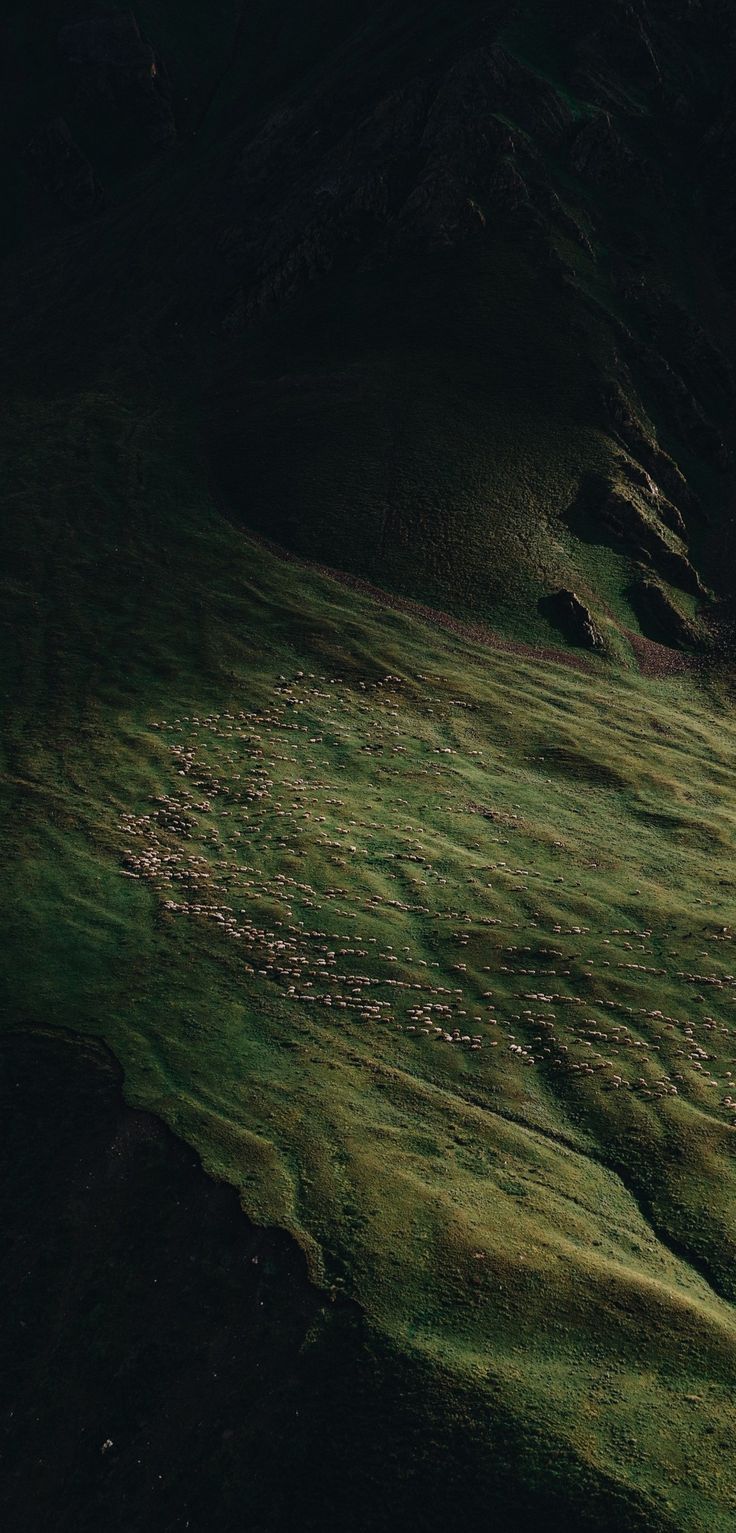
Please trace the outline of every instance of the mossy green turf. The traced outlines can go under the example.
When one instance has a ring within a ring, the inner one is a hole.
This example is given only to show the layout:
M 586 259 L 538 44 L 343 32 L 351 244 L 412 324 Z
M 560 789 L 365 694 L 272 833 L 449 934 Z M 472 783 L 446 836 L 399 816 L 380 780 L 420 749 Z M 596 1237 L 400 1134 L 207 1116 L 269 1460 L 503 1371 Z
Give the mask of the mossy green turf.
M 734 719 L 719 690 L 688 677 L 658 683 L 590 661 L 581 669 L 472 643 L 385 608 L 257 545 L 216 514 L 193 466 L 187 433 L 158 409 L 135 408 L 112 391 L 18 409 L 3 429 L 9 453 L 4 773 L 7 1019 L 104 1037 L 123 1064 L 129 1100 L 154 1110 L 199 1151 L 207 1168 L 237 1185 L 250 1215 L 294 1232 L 321 1283 L 356 1297 L 383 1338 L 423 1370 L 434 1412 L 463 1390 L 481 1433 L 499 1418 L 513 1429 L 519 1484 L 560 1483 L 576 1526 L 595 1488 L 627 1496 L 629 1526 L 722 1530 L 733 1526 L 734 1248 L 733 974 Z

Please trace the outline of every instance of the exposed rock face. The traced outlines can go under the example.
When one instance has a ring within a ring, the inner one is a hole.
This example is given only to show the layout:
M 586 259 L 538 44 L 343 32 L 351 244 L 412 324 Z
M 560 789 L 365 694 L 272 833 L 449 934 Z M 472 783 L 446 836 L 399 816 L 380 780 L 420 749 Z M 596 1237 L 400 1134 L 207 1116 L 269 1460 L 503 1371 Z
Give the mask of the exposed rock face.
M 604 648 L 604 641 L 589 609 L 572 590 L 562 589 L 541 599 L 539 604 L 540 610 L 565 636 L 569 641 L 589 650 L 600 650 Z
M 583 484 L 578 500 L 571 513 L 571 526 L 581 535 L 593 542 L 608 542 L 639 563 L 649 566 L 667 581 L 694 595 L 705 597 L 710 595 L 688 555 L 686 524 L 680 511 L 661 491 L 649 473 L 638 464 L 625 460 L 618 463 L 619 474 L 616 478 L 593 475 Z
M 598 513 L 601 528 L 627 551 L 658 569 L 666 578 L 692 594 L 705 595 L 705 588 L 685 552 L 668 539 L 664 527 L 657 524 L 657 504 L 642 505 L 642 499 L 616 485 L 609 485 L 602 499 Z
M 630 352 L 644 377 L 666 408 L 674 429 L 690 450 L 725 474 L 732 466 L 733 455 L 707 410 L 688 386 L 679 370 L 657 349 L 633 335 L 630 339 Z
M 73 71 L 76 85 L 81 93 L 100 97 L 129 121 L 132 127 L 153 148 L 165 147 L 174 141 L 176 134 L 167 75 L 162 62 L 142 36 L 133 11 L 123 10 L 79 18 L 61 27 L 58 39 L 59 51 L 66 65 Z
M 631 400 L 621 387 L 610 384 L 604 389 L 603 402 L 605 417 L 611 432 L 647 472 L 652 481 L 661 486 L 667 497 L 682 511 L 703 517 L 703 509 L 677 464 L 659 445 L 632 408 Z
M 679 509 L 663 495 L 652 476 L 640 464 L 625 460 L 620 460 L 617 466 L 624 477 L 633 486 L 652 513 L 656 516 L 681 540 L 687 541 L 687 528 L 683 517 Z
M 704 137 L 702 161 L 704 183 L 708 193 L 711 206 L 715 256 L 720 278 L 731 290 L 736 284 L 736 197 L 733 186 L 732 172 L 734 153 L 736 146 L 736 102 L 732 84 L 723 91 L 716 117 Z
M 633 584 L 628 593 L 632 607 L 646 636 L 675 648 L 690 649 L 701 647 L 701 637 L 694 626 L 672 601 L 659 583 L 645 576 Z
M 593 185 L 622 191 L 634 185 L 638 188 L 653 178 L 658 185 L 659 178 L 654 168 L 632 152 L 616 130 L 609 114 L 601 113 L 584 124 L 573 140 L 570 149 L 570 164 L 576 174 Z
M 248 215 L 228 229 L 228 250 L 245 258 L 245 282 L 230 318 L 230 325 L 257 318 L 268 308 L 347 259 L 364 267 L 383 263 L 402 253 L 455 247 L 483 235 L 500 218 L 511 220 L 545 245 L 550 221 L 585 246 L 587 238 L 551 188 L 540 152 L 562 145 L 573 124 L 569 106 L 554 88 L 499 47 L 474 49 L 461 57 L 439 78 L 428 73 L 380 100 L 356 121 L 342 101 L 313 103 L 269 120 L 243 153 L 234 180 Z M 273 186 L 282 193 L 274 207 Z
M 704 595 L 706 588 L 690 551 L 690 518 L 709 518 L 676 459 L 725 475 L 733 470 L 732 409 L 736 388 L 726 337 L 713 322 L 716 304 L 696 302 L 681 286 L 671 254 L 676 242 L 662 231 L 708 219 L 708 211 L 680 208 L 672 221 L 673 176 L 687 175 L 707 121 L 718 116 L 711 154 L 725 163 L 735 136 L 736 108 L 703 96 L 703 63 L 697 49 L 724 47 L 724 71 L 735 43 L 726 8 L 713 0 L 649 0 L 607 0 L 604 8 L 585 0 L 560 19 L 566 34 L 553 63 L 530 37 L 518 49 L 505 30 L 474 23 L 464 29 L 462 51 L 417 55 L 415 72 L 395 89 L 350 101 L 347 92 L 283 106 L 240 151 L 232 178 L 231 213 L 219 245 L 232 276 L 224 327 L 235 348 L 239 334 L 328 276 L 362 275 L 404 260 L 420 273 L 431 252 L 455 252 L 476 269 L 494 244 L 516 247 L 562 296 L 575 292 L 583 352 L 589 316 L 605 335 L 590 385 L 602 404 L 601 428 L 625 454 L 598 497 L 585 531 L 692 594 Z M 708 581 L 717 584 L 717 567 L 700 553 Z
M 25 159 L 33 174 L 48 192 L 58 199 L 69 212 L 76 215 L 84 215 L 94 211 L 102 202 L 102 192 L 90 162 L 77 145 L 64 118 L 56 117 L 37 130 L 26 148 Z

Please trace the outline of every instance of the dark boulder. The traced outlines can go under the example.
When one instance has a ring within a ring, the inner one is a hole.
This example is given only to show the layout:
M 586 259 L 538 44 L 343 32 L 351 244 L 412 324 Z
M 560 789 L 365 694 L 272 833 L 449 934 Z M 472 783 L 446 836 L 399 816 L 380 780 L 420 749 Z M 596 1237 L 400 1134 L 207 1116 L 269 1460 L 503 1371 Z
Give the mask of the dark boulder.
M 561 589 L 540 599 L 539 606 L 540 612 L 563 633 L 569 642 L 590 650 L 600 650 L 604 648 L 604 641 L 590 611 L 574 592 L 566 589 Z

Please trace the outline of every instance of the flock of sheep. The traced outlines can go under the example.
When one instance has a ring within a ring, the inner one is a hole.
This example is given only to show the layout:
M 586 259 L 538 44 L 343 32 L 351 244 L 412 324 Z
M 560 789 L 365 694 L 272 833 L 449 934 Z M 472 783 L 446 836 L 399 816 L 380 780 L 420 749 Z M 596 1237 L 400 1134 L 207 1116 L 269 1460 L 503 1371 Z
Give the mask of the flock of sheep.
M 600 932 L 536 912 L 527 920 L 512 896 L 565 883 L 546 868 L 516 867 L 496 856 L 510 812 L 479 810 L 461 794 L 463 760 L 477 772 L 480 749 L 464 750 L 440 725 L 449 708 L 468 706 L 454 697 L 438 709 L 423 675 L 424 707 L 404 708 L 405 686 L 397 676 L 351 681 L 300 673 L 276 680 L 270 701 L 259 709 L 178 718 L 152 726 L 167 738 L 172 781 L 143 814 L 125 814 L 124 873 L 150 884 L 167 919 L 186 917 L 218 929 L 245 976 L 274 984 L 299 1018 L 316 1008 L 342 1026 L 367 1025 L 474 1055 L 502 1090 L 510 1075 L 535 1068 L 569 1083 L 656 1099 L 688 1094 L 736 1121 L 736 1031 L 705 1007 L 704 989 L 720 1002 L 734 999 L 734 977 L 726 972 L 670 971 L 660 963 L 664 946 L 649 924 Z M 674 983 L 688 1015 L 672 1015 L 655 1004 L 661 986 Z M 712 932 L 712 943 L 731 943 L 729 929 Z M 408 805 L 420 789 L 424 800 L 412 815 Z

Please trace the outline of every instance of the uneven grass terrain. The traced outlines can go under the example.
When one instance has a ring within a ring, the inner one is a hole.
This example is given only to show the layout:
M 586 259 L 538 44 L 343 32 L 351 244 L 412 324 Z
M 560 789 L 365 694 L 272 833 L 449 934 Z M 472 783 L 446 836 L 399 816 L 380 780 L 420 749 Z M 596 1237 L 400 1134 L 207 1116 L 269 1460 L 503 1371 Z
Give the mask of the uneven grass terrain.
M 505 1527 L 510 1505 L 578 1527 L 728 1529 L 735 1513 L 730 1415 L 736 1360 L 733 1300 L 735 1083 L 732 764 L 736 732 L 725 686 L 688 672 L 664 680 L 613 670 L 601 660 L 560 663 L 473 642 L 388 608 L 258 545 L 214 512 L 183 432 L 162 411 L 135 409 L 110 393 L 20 408 L 4 428 L 11 461 L 5 684 L 6 1016 L 12 1025 L 102 1038 L 123 1065 L 128 1102 L 156 1113 L 198 1152 L 210 1173 L 235 1185 L 251 1218 L 289 1230 L 303 1248 L 316 1284 L 357 1301 L 377 1338 L 417 1381 L 432 1433 L 466 1431 L 468 1514 L 477 1518 L 480 1485 Z

